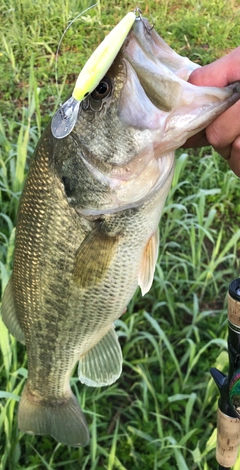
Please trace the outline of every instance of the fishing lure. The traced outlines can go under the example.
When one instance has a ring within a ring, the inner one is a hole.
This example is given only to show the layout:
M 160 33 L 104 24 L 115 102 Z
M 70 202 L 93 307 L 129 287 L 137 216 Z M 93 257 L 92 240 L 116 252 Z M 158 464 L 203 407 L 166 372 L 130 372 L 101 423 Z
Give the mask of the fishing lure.
M 55 138 L 61 139 L 70 134 L 74 127 L 78 116 L 79 107 L 82 100 L 93 91 L 104 76 L 118 53 L 125 39 L 134 23 L 137 17 L 138 8 L 133 12 L 128 12 L 125 16 L 104 39 L 91 56 L 81 71 L 77 79 L 72 95 L 57 111 L 52 120 L 51 127 L 52 133 Z

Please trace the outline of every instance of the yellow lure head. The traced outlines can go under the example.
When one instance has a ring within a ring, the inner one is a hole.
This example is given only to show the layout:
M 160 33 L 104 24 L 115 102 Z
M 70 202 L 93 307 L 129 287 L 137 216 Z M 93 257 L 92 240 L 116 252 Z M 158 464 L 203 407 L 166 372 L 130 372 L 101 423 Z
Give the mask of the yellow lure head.
M 129 12 L 115 27 L 104 39 L 102 42 L 93 53 L 81 71 L 77 79 L 71 98 L 64 103 L 53 117 L 51 127 L 54 137 L 60 139 L 67 136 L 72 130 L 76 122 L 78 114 L 80 102 L 89 94 L 93 91 L 104 76 L 114 60 L 122 46 L 122 45 L 135 21 L 137 15 L 133 12 Z
M 72 96 L 77 100 L 82 101 L 86 95 L 92 92 L 105 75 L 118 53 L 136 18 L 135 13 L 130 11 L 114 28 L 104 39 L 91 56 L 79 74 Z

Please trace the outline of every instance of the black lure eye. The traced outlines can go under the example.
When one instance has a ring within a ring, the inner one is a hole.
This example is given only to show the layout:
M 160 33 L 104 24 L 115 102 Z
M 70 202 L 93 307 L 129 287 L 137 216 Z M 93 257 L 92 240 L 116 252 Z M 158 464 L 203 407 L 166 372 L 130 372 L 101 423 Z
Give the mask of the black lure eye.
M 97 100 L 101 100 L 106 97 L 111 93 L 112 89 L 112 85 L 110 80 L 106 77 L 104 77 L 100 82 L 91 95 L 93 99 Z

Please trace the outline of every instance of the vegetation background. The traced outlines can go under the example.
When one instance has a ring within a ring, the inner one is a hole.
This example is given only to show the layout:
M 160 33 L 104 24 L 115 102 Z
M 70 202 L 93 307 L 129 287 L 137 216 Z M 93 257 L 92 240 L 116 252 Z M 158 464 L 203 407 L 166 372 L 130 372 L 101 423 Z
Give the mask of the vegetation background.
M 86 414 L 91 434 L 91 444 L 85 448 L 76 449 L 58 444 L 50 437 L 31 436 L 20 433 L 17 428 L 17 404 L 27 372 L 27 361 L 25 348 L 9 335 L 4 325 L 0 322 L 0 452 L 1 470 L 31 469 L 152 470 L 163 469 L 196 470 L 212 470 L 217 468 L 215 457 L 216 433 L 216 416 L 218 392 L 209 373 L 210 367 L 215 366 L 227 372 L 227 347 L 226 296 L 229 283 L 240 274 L 240 235 L 239 224 L 240 202 L 240 181 L 228 168 L 227 164 L 209 147 L 199 151 L 178 151 L 176 172 L 161 222 L 161 242 L 159 260 L 152 289 L 143 299 L 138 291 L 130 303 L 127 313 L 117 323 L 124 359 L 123 375 L 115 384 L 107 388 L 95 389 L 82 386 L 73 374 L 71 384 Z M 85 61 L 108 32 L 136 4 L 129 1 L 102 1 L 76 21 L 68 31 L 61 46 L 58 64 L 58 88 L 56 84 L 56 49 L 62 33 L 72 18 L 91 4 L 86 0 L 0 0 L 1 31 L 0 64 L 0 256 L 1 289 L 4 290 L 11 271 L 17 207 L 28 164 L 42 130 L 56 109 L 61 97 L 66 97 Z M 137 4 L 154 25 L 160 35 L 179 53 L 202 65 L 210 62 L 228 52 L 240 44 L 240 4 L 238 0 L 150 0 L 145 2 L 140 0 Z M 233 469 L 240 470 L 240 458 Z

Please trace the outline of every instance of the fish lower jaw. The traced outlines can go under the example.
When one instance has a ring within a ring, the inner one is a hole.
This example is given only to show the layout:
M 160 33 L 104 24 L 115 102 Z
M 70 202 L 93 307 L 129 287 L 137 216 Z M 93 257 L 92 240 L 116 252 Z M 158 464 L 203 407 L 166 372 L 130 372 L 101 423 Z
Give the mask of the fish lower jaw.
M 174 152 L 169 152 L 169 153 L 158 158 L 153 158 L 149 163 L 142 173 L 135 178 L 127 181 L 121 180 L 116 188 L 116 182 L 114 183 L 115 189 L 110 189 L 110 195 L 107 202 L 102 204 L 98 207 L 88 206 L 90 207 L 77 207 L 77 212 L 86 217 L 93 216 L 98 216 L 108 214 L 116 213 L 124 210 L 138 208 L 152 198 L 155 194 L 164 191 L 166 182 L 169 189 L 169 180 L 171 184 L 174 168 Z

